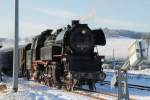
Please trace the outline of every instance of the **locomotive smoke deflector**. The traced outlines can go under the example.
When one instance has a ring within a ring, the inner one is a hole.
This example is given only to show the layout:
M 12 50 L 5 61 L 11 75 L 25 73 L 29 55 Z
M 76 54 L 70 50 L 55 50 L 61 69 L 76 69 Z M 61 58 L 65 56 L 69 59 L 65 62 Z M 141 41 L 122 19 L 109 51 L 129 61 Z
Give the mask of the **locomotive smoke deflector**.
M 92 30 L 92 31 L 94 35 L 94 44 L 96 45 L 100 45 L 104 46 L 106 43 L 106 41 L 104 33 L 102 29 L 95 29 L 97 30 Z

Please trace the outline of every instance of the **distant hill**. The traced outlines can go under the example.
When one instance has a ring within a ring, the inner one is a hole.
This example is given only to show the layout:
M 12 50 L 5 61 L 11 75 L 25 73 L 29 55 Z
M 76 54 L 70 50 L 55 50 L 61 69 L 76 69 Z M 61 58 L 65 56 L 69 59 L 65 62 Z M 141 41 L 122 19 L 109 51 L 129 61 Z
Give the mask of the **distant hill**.
M 103 30 L 107 38 L 108 37 L 126 37 L 135 39 L 139 39 L 149 36 L 150 39 L 150 32 L 138 32 L 127 30 L 119 29 L 121 30 L 113 29 L 104 28 Z
M 5 38 L 0 38 L 0 42 L 2 42 L 6 40 Z
M 2 46 L 4 41 L 6 41 L 6 39 L 4 38 L 0 38 L 0 48 Z
M 14 40 L 15 39 L 9 38 L 4 38 L 0 37 L 0 47 L 2 44 L 3 47 L 12 46 L 13 46 Z M 19 44 L 24 44 L 32 42 L 32 40 L 33 36 L 29 36 L 31 37 L 19 38 Z

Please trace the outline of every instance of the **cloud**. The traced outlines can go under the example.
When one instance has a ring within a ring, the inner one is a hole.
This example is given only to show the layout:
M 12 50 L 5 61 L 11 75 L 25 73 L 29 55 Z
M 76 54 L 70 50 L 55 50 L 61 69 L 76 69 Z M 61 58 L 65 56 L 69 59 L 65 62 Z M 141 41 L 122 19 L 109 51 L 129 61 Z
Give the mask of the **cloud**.
M 102 24 L 106 26 L 110 26 L 114 28 L 119 28 L 126 29 L 124 28 L 135 29 L 143 28 L 148 27 L 146 25 L 142 23 L 138 23 L 129 21 L 121 20 L 110 19 L 104 18 L 96 18 L 95 17 L 94 22 L 98 24 Z
M 14 36 L 14 29 L 13 24 L 11 20 L 7 20 L 1 19 L 0 22 L 0 37 L 7 38 L 13 38 Z
M 29 36 L 37 35 L 41 33 L 43 31 L 50 28 L 54 28 L 54 26 L 46 24 L 35 23 L 27 21 L 23 21 L 20 25 L 20 35 L 21 33 L 20 37 L 24 37 Z
M 50 16 L 60 17 L 65 18 L 69 18 L 73 19 L 74 18 L 78 18 L 79 16 L 79 15 L 70 11 L 58 9 L 52 9 L 40 8 L 36 8 L 35 10 L 41 13 L 46 14 Z
M 94 19 L 96 16 L 96 9 L 94 8 L 92 8 L 86 16 L 83 16 L 79 19 L 82 21 L 86 22 L 91 20 L 95 20 Z
M 130 29 L 137 30 L 137 29 L 140 30 L 144 29 L 148 26 L 144 25 L 146 24 L 134 22 L 130 21 L 122 20 L 115 19 L 101 18 L 96 16 L 96 10 L 95 8 L 91 8 L 91 9 L 88 13 L 83 16 L 83 15 L 72 12 L 67 10 L 57 9 L 51 9 L 47 8 L 49 9 L 43 8 L 36 8 L 35 10 L 41 13 L 51 16 L 59 17 L 67 19 L 78 19 L 82 21 L 80 22 L 86 22 L 88 23 L 90 21 L 94 22 L 94 23 L 99 25 L 99 24 L 107 27 L 114 28 Z
M 28 22 L 22 22 L 21 27 L 22 28 L 26 29 L 29 28 L 34 30 L 36 30 L 34 29 L 39 30 L 43 28 L 47 28 L 48 26 L 48 25 L 36 23 Z
M 67 10 L 56 9 L 52 9 L 48 8 L 49 9 L 43 8 L 32 8 L 35 10 L 41 13 L 42 14 L 44 14 L 50 16 L 56 17 L 65 18 L 65 20 L 61 20 L 61 22 L 57 23 L 57 21 L 52 21 L 51 23 L 47 23 L 47 24 L 42 22 L 42 24 L 37 21 L 35 22 L 37 23 L 30 21 L 22 21 L 20 24 L 20 33 L 23 33 L 24 36 L 36 35 L 41 33 L 44 30 L 49 29 L 47 28 L 55 29 L 59 27 L 63 27 L 68 24 L 68 19 L 70 23 L 71 18 L 72 19 L 79 19 L 83 22 L 87 23 L 91 23 L 88 21 L 90 21 L 96 25 L 94 26 L 103 26 L 111 28 L 122 29 L 129 29 L 133 30 L 140 29 L 138 30 L 142 29 L 141 30 L 145 28 L 146 27 L 148 27 L 145 25 L 140 23 L 130 22 L 132 21 L 119 20 L 115 19 L 101 18 L 96 16 L 96 9 L 94 8 L 91 9 L 87 14 L 88 15 L 82 16 L 79 14 L 72 12 L 71 12 Z
M 23 37 L 37 35 L 41 33 L 41 32 L 47 29 L 54 29 L 54 30 L 60 27 L 66 26 L 62 24 L 64 22 L 57 24 L 59 23 L 54 23 L 46 24 L 36 23 L 28 21 L 22 21 L 24 22 L 20 23 L 20 33 L 21 33 L 20 37 Z M 93 20 L 94 23 L 99 26 L 104 26 L 106 27 L 118 29 L 118 28 L 121 29 L 132 29 L 130 30 L 137 29 L 138 27 L 139 31 L 141 28 L 141 31 L 144 26 L 145 28 L 145 25 L 137 23 L 133 23 L 128 21 L 118 20 L 114 20 L 110 19 L 100 18 L 94 17 L 94 20 L 93 18 L 93 17 L 89 17 L 89 19 L 88 18 L 88 16 L 86 20 L 92 20 Z
M 37 8 L 33 9 L 41 13 L 45 14 L 49 16 L 59 17 L 69 19 L 78 19 L 82 21 L 83 22 L 87 22 L 94 19 L 96 16 L 96 9 L 95 8 L 91 8 L 91 10 L 85 15 L 78 14 L 74 12 L 68 11 L 69 10 L 56 9 L 42 8 Z

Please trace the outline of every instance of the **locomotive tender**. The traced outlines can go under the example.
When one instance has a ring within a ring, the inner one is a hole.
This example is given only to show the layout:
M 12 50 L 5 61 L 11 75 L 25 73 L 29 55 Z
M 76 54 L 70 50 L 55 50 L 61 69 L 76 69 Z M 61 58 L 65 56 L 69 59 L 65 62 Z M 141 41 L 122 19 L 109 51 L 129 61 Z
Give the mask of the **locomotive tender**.
M 6 47 L 0 48 L 0 68 L 3 73 L 8 76 L 12 76 L 13 70 L 13 47 L 9 46 L 10 47 Z M 19 51 L 18 49 L 19 53 L 19 77 L 24 77 L 26 73 L 26 59 L 25 61 L 26 57 L 26 51 L 30 49 L 31 47 L 31 43 L 26 44 L 28 43 L 19 45 Z
M 38 81 L 45 84 L 45 85 L 59 87 L 57 88 L 65 87 L 68 91 L 73 90 L 74 86 L 76 85 L 80 86 L 85 85 L 83 84 L 89 85 L 89 89 L 93 90 L 95 87 L 95 83 L 99 82 L 100 81 L 104 81 L 106 75 L 103 71 L 102 64 L 102 59 L 104 59 L 104 56 L 97 55 L 99 54 L 94 51 L 94 48 L 98 45 L 104 46 L 106 43 L 104 32 L 100 29 L 91 30 L 88 26 L 87 24 L 80 24 L 78 20 L 74 20 L 73 22 L 72 20 L 72 25 L 68 25 L 67 27 L 59 29 L 54 32 L 53 33 L 50 29 L 43 32 L 39 35 L 33 38 L 33 40 L 31 44 L 24 45 L 19 47 L 19 61 L 20 65 L 19 70 L 20 76 L 22 76 L 26 75 L 28 79 Z M 9 69 L 11 69 L 10 73 L 12 73 L 12 67 L 14 65 L 7 65 L 13 60 L 12 57 L 13 48 L 11 48 L 7 50 L 0 50 L 0 56 L 1 60 L 0 65 L 3 66 L 4 71 L 8 72 Z M 4 58 L 10 58 L 5 60 Z

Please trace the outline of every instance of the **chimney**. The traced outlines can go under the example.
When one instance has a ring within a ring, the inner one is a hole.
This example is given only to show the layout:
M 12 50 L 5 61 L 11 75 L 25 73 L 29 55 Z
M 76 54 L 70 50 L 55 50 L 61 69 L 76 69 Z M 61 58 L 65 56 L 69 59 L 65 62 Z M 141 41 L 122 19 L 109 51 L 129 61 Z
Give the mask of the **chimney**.
M 79 20 L 72 20 L 72 26 L 75 25 L 79 24 Z

